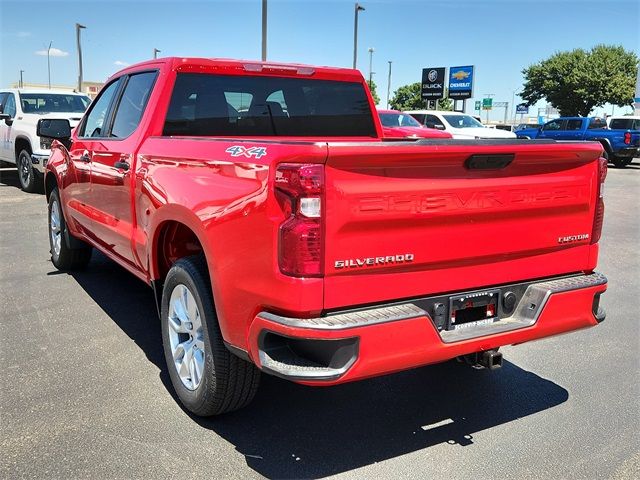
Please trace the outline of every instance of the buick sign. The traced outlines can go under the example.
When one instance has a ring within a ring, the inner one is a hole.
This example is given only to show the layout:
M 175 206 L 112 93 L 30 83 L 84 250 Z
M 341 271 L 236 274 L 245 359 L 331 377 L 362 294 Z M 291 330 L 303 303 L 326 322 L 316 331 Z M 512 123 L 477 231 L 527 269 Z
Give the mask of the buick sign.
M 440 67 L 438 68 L 426 68 L 422 70 L 422 83 L 421 94 L 423 99 L 430 100 L 436 100 L 444 97 L 445 75 L 445 67 Z

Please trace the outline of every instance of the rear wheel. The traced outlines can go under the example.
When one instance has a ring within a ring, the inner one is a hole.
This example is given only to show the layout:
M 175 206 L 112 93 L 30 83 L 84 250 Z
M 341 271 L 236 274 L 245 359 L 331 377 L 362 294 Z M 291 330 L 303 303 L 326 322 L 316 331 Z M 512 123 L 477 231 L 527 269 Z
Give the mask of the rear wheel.
M 167 275 L 163 291 L 161 315 L 163 344 L 166 362 L 172 384 L 180 400 L 188 411 L 200 416 L 212 416 L 239 409 L 247 405 L 254 397 L 258 387 L 260 372 L 254 365 L 230 353 L 224 344 L 214 307 L 206 261 L 203 255 L 181 258 L 172 267 Z
M 48 215 L 49 237 L 51 260 L 55 267 L 60 270 L 76 270 L 86 267 L 91 257 L 92 251 L 91 247 L 78 240 L 74 240 L 74 244 L 79 244 L 78 248 L 71 248 L 67 239 L 68 233 L 65 219 L 62 211 L 58 189 L 54 188 L 51 193 L 49 198 Z
M 41 190 L 42 186 L 42 177 L 33 167 L 31 160 L 31 153 L 26 149 L 22 149 L 19 153 L 16 162 L 20 184 L 23 191 L 33 193 Z
M 613 155 L 611 155 L 610 158 L 611 163 L 613 163 L 614 167 L 619 168 L 623 168 L 627 166 L 630 163 L 627 158 Z

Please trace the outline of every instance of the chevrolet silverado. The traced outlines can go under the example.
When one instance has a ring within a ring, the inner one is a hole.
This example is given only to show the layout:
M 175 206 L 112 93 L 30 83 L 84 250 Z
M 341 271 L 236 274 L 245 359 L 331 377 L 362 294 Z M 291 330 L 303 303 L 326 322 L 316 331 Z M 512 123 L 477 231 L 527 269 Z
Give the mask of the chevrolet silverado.
M 600 143 L 541 140 L 447 140 L 385 141 L 372 97 L 358 70 L 222 59 L 164 58 L 130 66 L 110 78 L 73 133 L 66 120 L 42 119 L 37 134 L 55 139 L 45 175 L 51 260 L 60 271 L 86 267 L 94 247 L 152 287 L 160 315 L 164 353 L 173 388 L 186 409 L 200 416 L 216 415 L 243 407 L 254 398 L 261 371 L 312 386 L 333 385 L 459 358 L 477 367 L 498 368 L 502 359 L 498 348 L 597 325 L 605 316 L 599 300 L 608 282 L 596 269 L 604 209 L 603 194 L 606 166 Z

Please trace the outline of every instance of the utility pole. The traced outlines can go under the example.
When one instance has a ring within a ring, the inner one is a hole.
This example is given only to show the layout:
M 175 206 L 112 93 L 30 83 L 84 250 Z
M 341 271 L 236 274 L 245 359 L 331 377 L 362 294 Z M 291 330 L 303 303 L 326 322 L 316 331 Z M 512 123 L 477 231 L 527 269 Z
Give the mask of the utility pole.
M 20 88 L 24 88 L 23 77 L 24 70 L 20 70 L 20 79 L 19 84 Z
M 359 3 L 355 3 L 355 7 L 354 30 L 354 39 L 353 62 L 353 69 L 357 69 L 357 52 L 358 30 L 358 22 L 359 12 L 366 10 Z
M 513 90 L 512 95 L 512 111 L 513 121 L 512 125 L 515 126 L 516 122 L 516 111 L 515 96 L 516 90 Z
M 83 75 L 82 56 L 80 37 L 80 30 L 87 28 L 79 23 L 76 23 L 77 50 L 78 54 L 78 92 L 82 92 Z
M 47 54 L 48 72 L 48 88 L 50 91 L 51 87 L 51 83 L 50 66 L 50 51 L 52 43 L 52 41 L 51 40 L 47 50 Z
M 267 0 L 262 0 L 262 49 L 261 60 L 266 62 L 267 56 Z
M 371 87 L 372 83 L 372 76 L 374 72 L 372 70 L 372 59 L 374 51 L 375 51 L 373 47 L 370 47 L 368 50 L 370 58 L 369 67 L 369 88 L 373 88 Z
M 156 59 L 157 59 L 157 54 L 162 52 L 160 51 L 162 50 L 160 50 L 156 48 L 154 48 L 153 51 L 153 58 Z
M 386 108 L 389 109 L 390 86 L 391 82 L 391 75 L 392 65 L 392 61 L 388 61 L 388 67 L 389 65 L 388 72 L 388 78 L 387 93 L 387 97 Z

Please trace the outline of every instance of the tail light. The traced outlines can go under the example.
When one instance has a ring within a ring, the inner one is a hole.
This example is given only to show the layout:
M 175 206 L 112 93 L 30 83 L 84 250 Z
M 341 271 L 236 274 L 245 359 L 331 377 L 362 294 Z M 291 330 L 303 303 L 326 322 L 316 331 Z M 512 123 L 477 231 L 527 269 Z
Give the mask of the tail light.
M 628 145 L 631 143 L 631 133 L 629 132 L 625 132 L 624 135 L 624 142 L 627 146 Z
M 275 181 L 276 197 L 286 218 L 280 226 L 279 232 L 278 257 L 280 270 L 283 274 L 298 277 L 318 277 L 323 275 L 323 250 L 324 246 L 323 235 L 324 166 L 319 164 L 280 164 L 277 168 L 275 174 Z
M 598 181 L 595 214 L 591 238 L 591 244 L 597 243 L 600 239 L 602 230 L 604 214 L 604 184 L 607 173 L 607 160 L 604 158 L 599 158 L 598 163 Z

